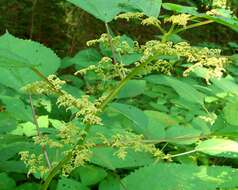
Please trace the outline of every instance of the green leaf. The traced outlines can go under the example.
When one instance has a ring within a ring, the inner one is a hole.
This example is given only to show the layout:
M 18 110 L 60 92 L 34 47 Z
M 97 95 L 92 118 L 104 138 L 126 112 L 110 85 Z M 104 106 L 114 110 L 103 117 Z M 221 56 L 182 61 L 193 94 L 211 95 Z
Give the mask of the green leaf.
M 157 18 L 159 16 L 162 2 L 162 0 L 128 0 L 128 5 L 134 8 L 139 10 L 149 17 L 152 16 Z
M 238 143 L 235 141 L 227 139 L 207 139 L 209 140 L 202 141 L 196 148 L 196 150 L 207 154 L 214 155 L 218 155 L 218 154 L 231 152 L 232 153 L 238 153 Z
M 124 0 L 115 0 L 111 1 L 105 0 L 66 0 L 81 8 L 94 16 L 99 19 L 105 22 L 109 22 L 113 20 L 113 19 L 117 14 L 121 12 L 122 9 L 121 8 L 120 4 L 124 2 Z
M 160 164 L 154 164 L 137 170 L 126 177 L 122 181 L 122 182 L 127 190 L 143 190 L 147 189 L 154 190 L 179 190 L 177 189 L 186 190 L 200 190 L 204 189 L 208 190 L 212 190 L 220 188 L 232 188 L 237 187 L 238 183 L 238 170 L 229 167 L 213 166 L 212 167 L 206 166 L 199 166 L 187 164 L 177 164 L 173 163 L 169 164 L 165 163 Z
M 27 122 L 19 124 L 15 130 L 11 131 L 11 134 L 18 135 L 27 135 L 25 136 L 29 137 L 37 135 L 37 130 L 36 125 L 31 122 Z M 37 118 L 37 121 L 40 129 L 43 128 L 48 128 L 49 124 L 49 121 L 48 116 L 41 116 Z
M 99 190 L 119 190 L 123 189 L 123 185 L 122 187 L 119 177 L 118 178 L 114 176 L 110 175 L 107 178 L 102 181 L 99 185 Z
M 198 14 L 197 9 L 196 7 L 184 6 L 178 4 L 168 3 L 163 3 L 162 6 L 164 9 L 177 12 L 180 13 L 187 13 L 193 15 L 198 15 L 199 13 Z
M 15 189 L 16 190 L 34 190 L 32 189 L 36 190 L 40 190 L 40 185 L 35 183 L 26 183 L 22 184 Z
M 95 166 L 89 165 L 87 166 L 83 166 L 76 169 L 77 170 L 73 172 L 73 176 L 74 175 L 76 174 L 80 176 L 81 181 L 84 185 L 88 186 L 96 184 L 102 180 L 107 176 L 107 172 L 103 169 Z
M 201 131 L 193 128 L 191 127 L 175 126 L 171 126 L 173 127 L 169 127 L 166 131 L 166 141 L 171 143 L 180 144 L 192 144 L 199 140 L 199 136 L 201 135 Z
M 23 163 L 25 162 L 19 161 L 15 161 L 11 160 L 9 161 L 0 161 L 0 171 L 8 172 L 8 173 L 12 172 L 17 173 L 25 173 L 25 175 L 28 171 L 25 164 Z
M 110 103 L 110 108 L 112 108 L 116 111 L 120 113 L 133 122 L 135 125 L 136 126 L 134 130 L 139 132 L 139 131 L 141 132 L 147 127 L 148 123 L 148 119 L 146 115 L 139 109 L 133 106 L 125 104 L 117 103 L 112 103 L 111 105 Z
M 128 81 L 126 85 L 122 88 L 118 95 L 118 98 L 129 98 L 137 96 L 143 94 L 145 90 L 146 86 L 146 81 L 142 80 L 131 80 L 129 81 Z
M 165 127 L 161 121 L 160 118 L 160 112 L 155 111 L 151 111 L 147 110 L 149 111 L 144 111 L 144 112 L 147 116 L 149 121 L 148 124 L 148 125 L 145 129 L 143 133 L 144 135 L 147 139 L 156 140 L 161 140 L 165 138 Z
M 227 77 L 220 79 L 215 79 L 215 78 L 211 80 L 214 86 L 218 88 L 224 92 L 228 92 L 232 93 L 236 95 L 238 95 L 238 86 L 234 78 L 228 75 Z
M 6 112 L 1 112 L 0 115 L 0 133 L 3 133 L 8 132 L 12 130 L 16 127 L 16 122 L 15 118 L 8 113 Z
M 80 69 L 88 67 L 88 66 L 97 64 L 101 59 L 101 55 L 96 50 L 92 48 L 88 48 L 90 49 L 87 49 L 80 51 L 71 59 L 70 60 L 71 62 L 75 64 L 77 69 Z
M 39 71 L 46 76 L 55 73 L 58 68 L 60 64 L 60 60 L 57 56 L 52 50 L 47 48 L 39 43 L 33 41 L 27 40 L 23 40 L 15 37 L 8 33 L 6 33 L 0 37 L 0 59 L 1 63 L 0 68 L 1 75 L 0 76 L 0 83 L 9 87 L 19 90 L 23 86 L 29 83 L 36 81 L 40 79 L 30 68 L 33 67 Z
M 75 180 L 66 178 L 64 177 L 62 177 L 59 181 L 57 185 L 57 186 L 56 190 L 80 190 L 78 189 L 83 190 L 89 190 L 89 188 L 88 188 L 79 182 Z
M 14 190 L 16 185 L 15 181 L 11 178 L 5 173 L 0 173 L 0 180 L 1 178 L 0 183 L 0 189 L 3 190 Z
M 197 12 L 197 8 L 196 7 L 192 7 L 186 6 L 170 3 L 163 3 L 162 6 L 164 9 L 177 12 L 180 13 L 186 13 L 203 18 L 208 19 L 213 21 L 231 28 L 232 29 L 236 31 L 238 31 L 238 19 L 234 17 L 231 17 L 231 15 L 225 16 L 214 16 L 206 14 L 204 14 Z
M 30 107 L 24 104 L 24 102 L 19 98 L 12 97 L 6 96 L 0 96 L 0 99 L 4 104 L 6 108 L 6 110 L 10 115 L 18 120 L 25 121 L 31 121 L 32 119 L 32 115 Z
M 120 61 L 120 59 L 122 63 L 126 65 L 134 64 L 136 62 L 140 60 L 141 56 L 141 54 L 137 53 L 134 53 L 130 54 L 120 55 L 122 56 L 116 59 Z
M 0 67 L 11 68 L 20 68 L 29 67 L 29 62 L 21 57 L 5 49 L 0 49 Z
M 237 120 L 238 114 L 238 97 L 237 99 L 231 102 L 227 103 L 224 109 L 224 117 L 229 124 L 231 125 L 238 126 L 238 118 Z
M 171 77 L 156 75 L 151 75 L 153 76 L 146 77 L 146 80 L 152 83 L 157 84 L 161 84 L 166 85 L 171 87 L 177 92 L 180 97 L 190 102 L 196 103 L 202 105 L 203 105 L 204 100 L 205 96 L 201 93 L 196 90 L 193 86 L 175 78 Z
M 200 16 L 202 17 L 210 20 L 214 20 L 213 21 L 226 26 L 232 29 L 237 32 L 238 32 L 238 19 L 236 18 L 229 17 L 219 16 L 213 16 L 205 14 Z
M 123 160 L 118 158 L 115 154 L 115 152 L 119 149 L 108 147 L 98 147 L 93 149 L 93 155 L 90 161 L 90 162 L 95 164 L 109 169 L 114 170 L 118 168 L 128 168 L 142 166 L 147 165 L 153 162 L 155 160 L 154 159 L 151 154 L 142 152 L 136 152 L 129 149 L 126 158 Z
M 35 147 L 35 145 L 31 143 L 25 142 L 15 142 L 17 143 L 12 143 L 4 145 L 1 147 L 0 148 L 0 161 L 5 161 L 15 156 L 21 151 L 30 150 L 34 149 Z

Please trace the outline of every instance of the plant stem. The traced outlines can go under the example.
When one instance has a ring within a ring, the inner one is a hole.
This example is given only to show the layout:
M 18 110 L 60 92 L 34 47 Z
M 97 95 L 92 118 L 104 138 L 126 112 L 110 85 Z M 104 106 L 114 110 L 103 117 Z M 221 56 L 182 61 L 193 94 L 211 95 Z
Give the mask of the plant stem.
M 31 94 L 29 94 L 29 97 L 31 108 L 33 119 L 33 121 L 36 127 L 37 132 L 37 136 L 41 137 L 40 138 L 42 137 L 39 126 L 36 116 L 35 108 L 34 107 Z M 41 148 L 43 153 L 49 169 L 51 169 L 51 163 L 49 159 L 48 153 L 46 147 L 43 145 L 41 145 Z
M 162 25 L 159 25 L 157 26 L 160 31 L 162 34 L 166 34 L 166 30 L 165 30 L 160 26 Z
M 119 84 L 107 97 L 103 102 L 99 108 L 102 110 L 103 110 L 108 103 L 113 99 L 125 84 L 134 76 L 139 73 L 142 68 L 147 64 L 152 61 L 155 57 L 152 57 L 140 65 L 135 68 L 127 77 L 122 80 Z M 58 165 L 53 168 L 44 183 L 41 190 L 47 190 L 48 187 L 51 181 L 56 174 L 57 174 L 58 170 L 60 170 L 67 161 L 71 159 L 72 153 L 70 152 Z
M 185 155 L 193 153 L 197 151 L 198 150 L 193 150 L 189 151 L 177 154 L 169 156 L 171 157 L 171 158 Z
M 171 35 L 174 29 L 175 25 L 173 23 L 172 25 L 167 33 L 165 33 L 161 41 L 164 42 L 166 42 L 168 37 Z
M 215 22 L 211 20 L 207 20 L 202 22 L 201 22 L 189 25 L 183 28 L 177 30 L 173 32 L 174 34 L 182 32 L 188 29 L 189 29 L 197 27 L 208 24 Z
M 72 154 L 71 152 L 69 153 L 68 153 L 66 157 L 62 160 L 59 163 L 59 164 L 52 169 L 46 179 L 44 184 L 42 185 L 40 190 L 47 190 L 49 185 L 50 185 L 50 183 L 54 177 L 62 167 L 66 162 L 67 164 L 67 161 L 71 158 Z
M 119 92 L 126 84 L 131 78 L 139 73 L 142 68 L 154 59 L 154 57 L 149 59 L 148 60 L 143 63 L 142 63 L 131 71 L 123 80 L 121 80 L 117 87 L 111 91 L 111 92 L 102 103 L 99 108 L 99 109 L 103 110 L 108 103 L 116 97 L 116 96 Z
M 113 64 L 115 65 L 117 63 L 116 56 L 115 48 L 113 44 L 113 40 L 110 32 L 108 23 L 106 22 L 105 21 L 105 25 L 107 33 L 110 46 L 112 52 Z M 117 72 L 119 73 L 120 79 L 123 79 L 124 77 L 123 73 L 121 73 L 121 72 L 118 68 Z
M 105 25 L 108 36 L 108 41 L 109 39 L 110 46 L 112 53 L 113 60 L 113 64 L 116 64 L 117 60 L 116 62 L 116 56 L 115 49 L 113 45 L 112 38 L 109 28 L 108 24 L 109 23 L 105 22 Z

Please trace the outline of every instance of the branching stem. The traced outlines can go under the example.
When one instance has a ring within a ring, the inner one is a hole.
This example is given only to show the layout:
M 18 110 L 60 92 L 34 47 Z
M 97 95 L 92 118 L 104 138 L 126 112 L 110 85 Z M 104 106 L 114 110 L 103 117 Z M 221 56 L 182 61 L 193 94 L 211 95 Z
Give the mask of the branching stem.
M 37 137 L 38 135 L 41 139 L 42 135 L 40 131 L 39 125 L 37 119 L 35 109 L 33 103 L 31 94 L 29 94 L 29 99 L 32 113 L 33 121 L 36 127 L 37 133 Z M 46 147 L 43 145 L 41 145 L 41 148 L 45 158 L 47 164 L 49 169 L 51 169 L 51 163 L 49 159 L 48 153 Z

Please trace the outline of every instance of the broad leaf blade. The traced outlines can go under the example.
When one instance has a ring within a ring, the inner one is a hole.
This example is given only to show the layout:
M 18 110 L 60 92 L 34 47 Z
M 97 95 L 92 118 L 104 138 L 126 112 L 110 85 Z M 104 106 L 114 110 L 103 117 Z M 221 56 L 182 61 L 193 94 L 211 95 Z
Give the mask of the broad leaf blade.
M 238 143 L 235 141 L 227 139 L 210 139 L 202 142 L 196 147 L 196 150 L 207 154 L 214 155 L 218 155 L 224 153 L 238 153 Z M 237 157 L 236 155 L 235 157 Z
M 117 14 L 121 12 L 120 2 L 121 3 L 125 1 L 123 0 L 116 0 L 110 1 L 112 0 L 66 0 L 72 3 L 86 11 L 94 16 L 99 19 L 105 22 L 110 22 Z
M 23 86 L 34 81 L 41 80 L 30 68 L 33 67 L 46 76 L 55 73 L 58 68 L 60 64 L 60 60 L 58 57 L 51 49 L 47 48 L 39 43 L 28 40 L 23 40 L 15 37 L 8 33 L 7 33 L 0 37 L 0 57 L 1 61 L 0 70 L 1 74 L 0 79 L 0 83 L 9 87 L 19 90 Z
M 152 16 L 157 18 L 159 16 L 162 2 L 162 0 L 128 0 L 128 4 L 132 7 L 139 10 L 149 17 Z
M 187 164 L 172 164 L 162 163 L 160 164 L 154 164 L 147 167 L 142 168 L 138 170 L 124 178 L 122 182 L 124 183 L 127 190 L 143 190 L 147 189 L 154 190 L 173 190 L 177 189 L 186 190 L 202 190 L 200 189 L 213 190 L 219 188 L 232 188 L 237 187 L 238 183 L 238 170 L 227 167 L 213 166 L 214 167 L 204 166 L 199 166 Z

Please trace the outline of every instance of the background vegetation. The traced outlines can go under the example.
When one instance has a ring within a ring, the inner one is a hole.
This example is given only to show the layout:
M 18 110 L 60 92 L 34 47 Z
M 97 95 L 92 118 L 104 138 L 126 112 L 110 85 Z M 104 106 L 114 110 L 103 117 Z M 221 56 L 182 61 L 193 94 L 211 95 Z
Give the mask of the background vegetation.
M 238 190 L 238 34 L 238 0 L 92 0 L 0 0 L 0 190 L 82 190 L 174 190 Z

